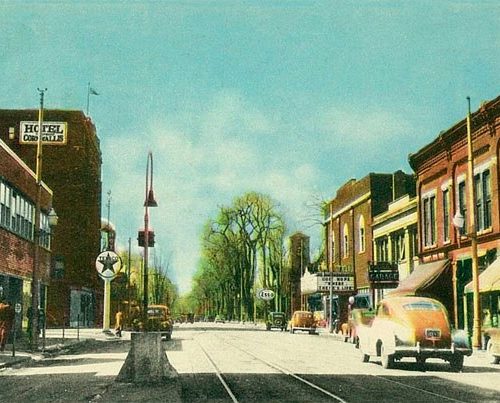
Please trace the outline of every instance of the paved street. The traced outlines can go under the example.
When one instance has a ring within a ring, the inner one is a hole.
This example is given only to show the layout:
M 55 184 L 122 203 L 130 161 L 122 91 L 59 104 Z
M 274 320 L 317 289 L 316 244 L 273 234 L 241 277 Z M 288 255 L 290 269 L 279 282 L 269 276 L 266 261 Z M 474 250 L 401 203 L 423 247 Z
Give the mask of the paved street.
M 466 359 L 463 373 L 452 373 L 447 363 L 432 359 L 423 371 L 411 360 L 401 362 L 394 370 L 384 370 L 376 360 L 362 364 L 357 350 L 353 346 L 325 333 L 313 335 L 275 331 L 267 332 L 262 326 L 227 324 L 184 324 L 175 327 L 172 341 L 165 342 L 168 359 L 178 373 L 177 381 L 169 384 L 150 386 L 113 382 L 127 355 L 130 344 L 128 332 L 121 340 L 94 330 L 82 330 L 80 342 L 75 344 L 74 333 L 67 333 L 66 349 L 56 355 L 36 356 L 34 361 L 0 369 L 0 398 L 4 401 L 180 401 L 188 402 L 197 401 L 344 401 L 348 402 L 385 401 L 437 402 L 448 401 L 498 401 L 500 397 L 500 366 L 491 364 L 487 356 L 481 352 Z M 47 347 L 53 342 L 59 331 L 47 331 Z

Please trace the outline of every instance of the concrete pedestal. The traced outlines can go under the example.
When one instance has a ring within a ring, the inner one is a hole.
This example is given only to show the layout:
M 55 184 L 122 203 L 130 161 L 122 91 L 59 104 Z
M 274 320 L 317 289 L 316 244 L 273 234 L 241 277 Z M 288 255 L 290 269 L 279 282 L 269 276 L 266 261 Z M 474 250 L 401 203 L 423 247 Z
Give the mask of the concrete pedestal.
M 174 381 L 178 374 L 169 362 L 162 344 L 161 333 L 157 332 L 135 332 L 131 334 L 131 347 L 124 364 L 115 380 L 117 382 L 122 382 L 144 384 L 156 384 Z

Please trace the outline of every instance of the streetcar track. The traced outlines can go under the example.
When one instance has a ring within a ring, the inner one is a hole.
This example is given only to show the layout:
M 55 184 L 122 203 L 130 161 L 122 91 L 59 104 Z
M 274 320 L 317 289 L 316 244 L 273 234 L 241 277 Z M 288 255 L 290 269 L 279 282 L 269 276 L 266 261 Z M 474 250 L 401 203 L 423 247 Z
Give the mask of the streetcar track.
M 305 384 L 327 395 L 340 402 L 347 403 L 347 401 L 315 384 L 283 367 L 263 359 L 250 352 L 245 350 L 238 346 L 221 337 L 218 337 L 220 340 L 238 350 L 248 355 L 270 367 L 284 374 L 296 379 Z M 438 398 L 459 403 L 467 403 L 464 401 L 460 400 L 444 395 L 424 389 L 391 379 L 383 375 L 371 375 L 372 377 L 381 379 L 385 381 L 393 383 L 403 387 L 428 394 Z
M 228 394 L 231 398 L 234 403 L 238 403 L 238 401 L 234 394 L 232 392 L 229 386 L 225 381 L 223 377 L 221 372 L 218 367 L 212 359 L 208 353 L 201 344 L 201 343 L 196 340 L 196 341 L 207 359 L 213 367 L 215 371 L 216 375 Z
M 404 386 L 408 388 L 412 389 L 432 395 L 436 397 L 443 398 L 447 400 L 448 400 L 461 403 L 467 403 L 467 402 L 459 400 L 443 395 L 420 388 L 397 381 L 394 380 L 386 377 L 382 375 L 371 375 L 376 378 L 385 380 L 385 381 L 393 383 Z
M 224 339 L 219 338 L 221 341 L 244 353 L 285 375 L 287 375 L 311 387 L 341 403 L 348 403 L 340 397 L 307 380 L 292 372 L 276 364 L 271 363 L 231 343 Z M 206 350 L 203 347 L 197 339 L 196 341 L 208 360 L 214 368 L 217 376 L 234 403 L 239 402 L 232 392 L 229 386 L 225 381 L 221 372 Z

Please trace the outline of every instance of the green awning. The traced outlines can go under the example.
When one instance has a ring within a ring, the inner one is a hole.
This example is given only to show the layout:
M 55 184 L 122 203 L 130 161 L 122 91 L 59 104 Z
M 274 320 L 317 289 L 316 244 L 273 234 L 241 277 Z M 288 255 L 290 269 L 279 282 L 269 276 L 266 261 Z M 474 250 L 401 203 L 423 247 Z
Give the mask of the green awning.
M 500 256 L 484 270 L 479 276 L 479 291 L 482 292 L 500 291 Z M 472 281 L 465 286 L 464 291 L 465 293 L 469 293 L 473 292 L 473 286 Z

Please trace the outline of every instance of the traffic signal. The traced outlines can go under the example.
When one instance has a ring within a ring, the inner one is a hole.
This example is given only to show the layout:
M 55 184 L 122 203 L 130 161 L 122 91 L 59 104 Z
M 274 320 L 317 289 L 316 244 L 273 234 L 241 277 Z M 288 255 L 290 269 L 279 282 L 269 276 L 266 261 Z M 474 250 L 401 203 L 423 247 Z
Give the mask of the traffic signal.
M 138 232 L 138 239 L 137 237 L 139 247 L 144 247 L 145 245 L 144 234 L 145 236 L 145 231 L 141 230 L 139 231 Z M 154 231 L 150 230 L 148 232 L 148 246 L 150 247 L 154 247 L 155 241 L 155 236 Z

